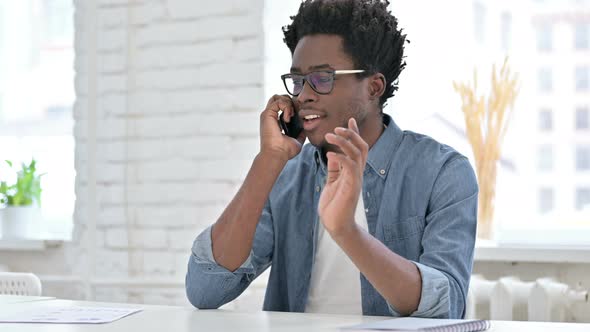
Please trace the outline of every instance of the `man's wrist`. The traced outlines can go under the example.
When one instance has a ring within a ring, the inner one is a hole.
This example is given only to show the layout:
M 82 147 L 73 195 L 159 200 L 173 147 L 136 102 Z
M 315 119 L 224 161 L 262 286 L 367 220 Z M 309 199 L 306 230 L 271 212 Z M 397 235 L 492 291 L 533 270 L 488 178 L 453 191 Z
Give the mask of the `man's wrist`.
M 261 151 L 262 152 L 259 152 L 255 159 L 256 159 L 262 162 L 269 167 L 273 167 L 274 166 L 281 169 L 286 165 L 289 160 L 288 156 L 278 153 L 269 152 L 265 152 Z
M 330 235 L 335 242 L 340 245 L 347 242 L 357 240 L 360 235 L 362 230 L 357 223 L 356 223 L 354 219 L 350 222 L 346 223 L 342 227 L 329 231 L 328 231 Z
M 289 158 L 287 154 L 283 153 L 267 151 L 260 151 L 257 156 L 257 158 L 265 161 L 266 162 L 270 162 L 273 164 L 280 165 L 284 166 L 289 160 Z

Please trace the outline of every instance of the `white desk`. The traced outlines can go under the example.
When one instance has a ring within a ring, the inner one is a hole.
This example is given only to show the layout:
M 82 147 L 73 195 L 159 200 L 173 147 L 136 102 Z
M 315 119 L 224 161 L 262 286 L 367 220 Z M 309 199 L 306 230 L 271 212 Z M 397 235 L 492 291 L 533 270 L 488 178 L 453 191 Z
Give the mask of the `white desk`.
M 4 305 L 19 303 L 26 302 L 40 301 L 56 299 L 53 297 L 31 296 L 9 295 L 0 295 L 0 309 Z
M 1 314 L 23 311 L 34 307 L 79 306 L 132 307 L 143 307 L 143 311 L 111 323 L 92 325 L 52 324 L 0 324 L 0 332 L 32 332 L 36 331 L 75 332 L 107 331 L 114 332 L 178 332 L 219 331 L 254 331 L 258 332 L 271 331 L 289 332 L 294 331 L 312 332 L 317 331 L 340 331 L 341 327 L 385 319 L 389 317 L 381 317 L 290 313 L 266 312 L 245 313 L 219 310 L 199 310 L 181 307 L 107 303 L 59 300 L 53 300 L 39 301 L 0 305 Z M 530 331 L 547 332 L 590 331 L 590 324 L 523 322 L 515 322 L 493 321 L 491 332 L 526 332 Z

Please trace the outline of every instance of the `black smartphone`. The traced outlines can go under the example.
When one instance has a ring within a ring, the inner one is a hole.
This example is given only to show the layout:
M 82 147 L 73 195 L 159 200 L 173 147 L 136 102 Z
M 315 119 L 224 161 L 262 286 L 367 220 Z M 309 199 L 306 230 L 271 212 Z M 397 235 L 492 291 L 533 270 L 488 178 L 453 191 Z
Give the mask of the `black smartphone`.
M 292 116 L 290 120 L 290 122 L 285 122 L 283 118 L 284 114 L 284 112 L 279 115 L 279 122 L 280 126 L 284 133 L 284 134 L 293 138 L 297 138 L 303 130 L 303 126 L 300 118 L 296 115 Z

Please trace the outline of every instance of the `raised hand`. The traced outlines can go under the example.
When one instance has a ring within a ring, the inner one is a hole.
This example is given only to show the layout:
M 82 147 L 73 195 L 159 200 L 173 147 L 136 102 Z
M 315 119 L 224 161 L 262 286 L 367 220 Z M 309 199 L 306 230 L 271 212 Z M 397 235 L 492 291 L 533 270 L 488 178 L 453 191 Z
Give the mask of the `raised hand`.
M 333 133 L 328 133 L 325 137 L 327 142 L 340 148 L 341 152 L 327 152 L 328 166 L 328 172 L 326 184 L 320 197 L 318 211 L 321 220 L 326 230 L 334 237 L 349 230 L 355 225 L 354 214 L 362 187 L 364 169 L 366 162 L 369 148 L 367 143 L 361 138 L 356 121 L 352 117 L 348 123 L 348 129 L 339 127 L 335 129 Z

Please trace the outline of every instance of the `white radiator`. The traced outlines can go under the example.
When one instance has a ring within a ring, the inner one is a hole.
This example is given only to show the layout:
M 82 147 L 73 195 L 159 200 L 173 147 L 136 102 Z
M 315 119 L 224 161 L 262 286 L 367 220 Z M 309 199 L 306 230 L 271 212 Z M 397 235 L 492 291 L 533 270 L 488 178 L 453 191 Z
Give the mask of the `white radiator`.
M 475 319 L 548 321 L 561 322 L 566 320 L 572 305 L 581 302 L 588 302 L 588 290 L 576 290 L 565 284 L 550 278 L 541 278 L 534 281 L 524 281 L 512 276 L 503 277 L 497 280 L 487 280 L 480 275 L 474 275 L 471 279 L 469 292 L 467 297 L 466 318 Z
M 573 290 L 567 285 L 550 278 L 545 278 L 536 280 L 529 298 L 528 314 L 529 320 L 536 321 L 565 321 L 565 316 L 571 308 L 572 304 L 583 302 L 588 302 L 588 291 Z

